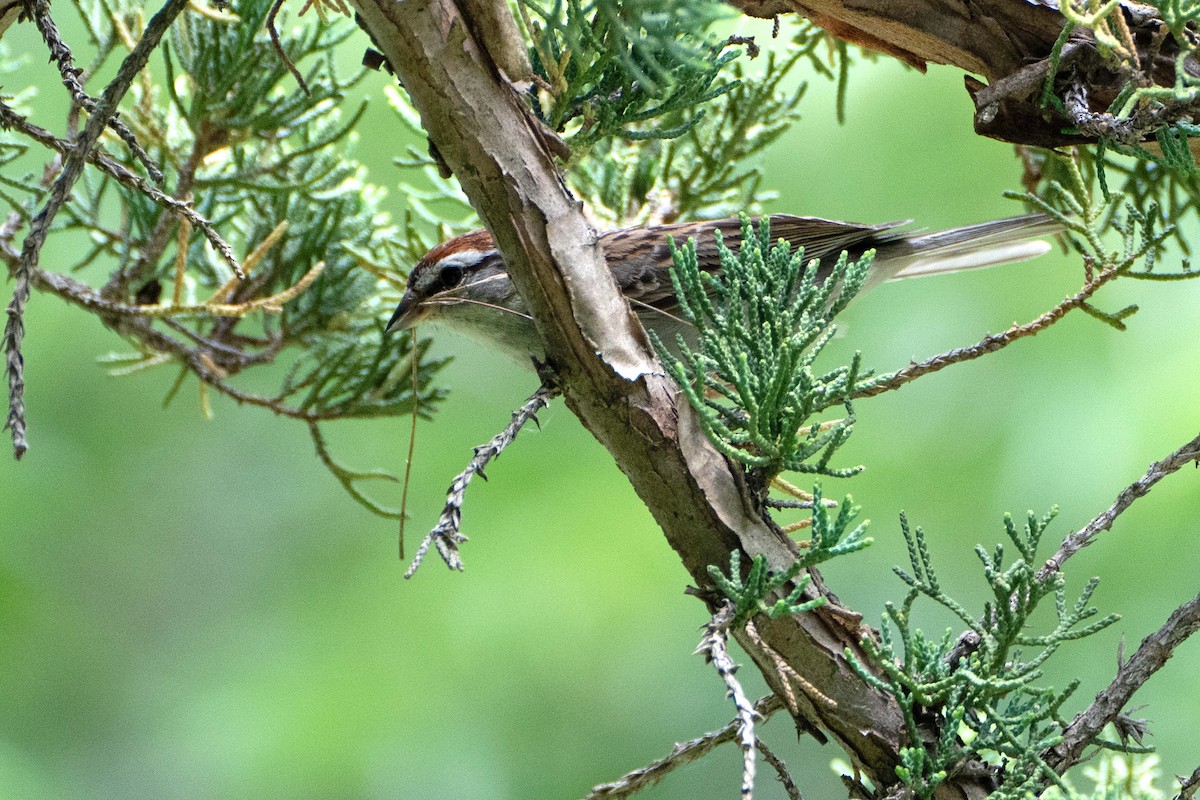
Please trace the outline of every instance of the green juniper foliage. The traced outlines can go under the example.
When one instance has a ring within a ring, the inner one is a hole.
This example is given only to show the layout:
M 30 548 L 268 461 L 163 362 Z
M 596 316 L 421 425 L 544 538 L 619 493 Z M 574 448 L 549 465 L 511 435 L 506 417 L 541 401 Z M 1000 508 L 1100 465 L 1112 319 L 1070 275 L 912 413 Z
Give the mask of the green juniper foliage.
M 698 106 L 671 111 L 649 121 L 628 123 L 626 130 L 670 129 L 680 133 L 672 138 L 609 136 L 592 144 L 585 157 L 572 159 L 565 172 L 573 192 L 585 200 L 590 214 L 615 228 L 692 219 L 718 219 L 744 212 L 760 214 L 762 203 L 775 195 L 763 189 L 762 153 L 798 119 L 808 83 L 793 80 L 802 66 L 839 83 L 839 104 L 845 81 L 846 47 L 833 44 L 830 36 L 807 21 L 782 23 L 795 29 L 785 54 L 772 50 L 759 58 L 734 60 L 725 68 L 730 80 L 727 90 Z M 820 54 L 825 50 L 834 63 L 827 63 Z
M 731 66 L 732 88 L 705 104 L 702 118 L 676 138 L 632 141 L 618 136 L 595 143 L 586 159 L 571 163 L 566 176 L 574 192 L 587 200 L 590 213 L 616 226 L 675 221 L 679 219 L 718 219 L 744 211 L 758 211 L 760 202 L 771 197 L 760 189 L 764 175 L 757 157 L 795 121 L 807 85 L 801 83 L 792 91 L 781 86 L 802 58 L 799 52 L 780 58 L 767 53 L 760 74 L 751 76 L 752 66 L 737 62 Z
M 292 25 L 281 15 L 282 46 L 306 77 L 310 93 L 300 91 L 262 28 L 272 2 L 252 0 L 237 5 L 237 17 L 223 22 L 186 12 L 177 20 L 160 50 L 160 67 L 134 81 L 123 118 L 152 158 L 164 166 L 166 192 L 188 200 L 214 226 L 240 260 L 262 248 L 245 281 L 232 284 L 233 270 L 197 228 L 180 228 L 180 219 L 134 185 L 88 168 L 50 233 L 76 232 L 82 244 L 70 269 L 94 284 L 78 287 L 76 302 L 86 305 L 85 293 L 99 293 L 138 325 L 113 322 L 137 351 L 106 356 L 117 375 L 163 366 L 180 370 L 167 399 L 175 398 L 198 362 L 213 365 L 201 385 L 202 405 L 210 387 L 312 425 L 343 419 L 432 412 L 444 394 L 432 380 L 445 361 L 426 358 L 428 341 L 413 347 L 412 336 L 384 337 L 384 323 L 404 283 L 396 265 L 409 264 L 435 242 L 433 226 L 418 224 L 408 209 L 399 229 L 383 211 L 400 203 L 366 180 L 364 167 L 350 156 L 362 107 L 343 113 L 343 101 L 362 75 L 340 76 L 333 65 L 335 48 L 355 31 L 346 20 Z M 81 3 L 83 26 L 94 47 L 89 76 L 123 48 L 121 30 L 138 32 L 140 4 Z M 13 204 L 28 218 L 44 201 L 49 184 L 6 175 L 3 184 L 26 195 Z M 236 376 L 271 362 L 286 367 L 255 381 L 253 394 Z M 126 148 L 117 142 L 108 153 L 135 174 L 142 172 Z M 9 133 L 0 152 L 6 172 L 21 142 Z M 320 459 L 340 476 L 355 474 L 338 467 L 318 440 Z M 395 515 L 355 493 L 373 512 Z M 29 169 L 19 158 L 11 168 Z
M 311 94 L 296 91 L 288 72 L 261 32 L 269 2 L 240 4 L 241 24 L 226 25 L 184 17 L 164 50 L 171 114 L 162 130 L 180 141 L 172 150 L 207 160 L 193 178 L 197 208 L 249 246 L 263 240 L 278 220 L 289 220 L 289 233 L 252 277 L 250 292 L 267 293 L 293 283 L 318 259 L 326 263 L 321 276 L 277 317 L 263 316 L 263 335 L 296 346 L 296 356 L 274 398 L 312 418 L 323 419 L 405 414 L 413 408 L 409 340 L 385 339 L 381 313 L 387 310 L 377 275 L 362 267 L 369 262 L 386 269 L 427 245 L 410 225 L 400 232 L 382 216 L 383 192 L 365 182 L 364 168 L 346 156 L 346 145 L 363 107 L 346 119 L 336 109 L 346 90 L 362 76 L 341 80 L 334 71 L 331 48 L 352 33 L 351 26 L 318 24 L 297 28 L 293 37 L 284 36 L 284 49 L 305 72 Z M 196 283 L 215 287 L 229 274 L 194 234 L 187 259 Z M 418 369 L 419 409 L 428 414 L 442 395 L 430 382 L 444 361 L 423 361 Z M 173 259 L 168 255 L 148 267 L 160 279 L 169 279 Z M 162 211 L 150 205 L 138 228 L 151 230 Z M 130 208 L 148 205 L 127 191 Z M 414 352 L 423 357 L 427 342 Z
M 883 670 L 882 679 L 864 667 L 849 650 L 846 654 L 866 681 L 895 698 L 903 714 L 912 745 L 905 749 L 896 775 L 920 797 L 929 797 L 954 766 L 976 755 L 1000 760 L 1005 781 L 995 798 L 1021 798 L 1044 782 L 1061 782 L 1038 754 L 1058 741 L 1063 723 L 1058 710 L 1078 685 L 1074 680 L 1061 692 L 1035 684 L 1042 678 L 1042 665 L 1064 643 L 1091 635 L 1119 619 L 1113 614 L 1082 625 L 1098 613 L 1088 604 L 1099 579 L 1090 580 L 1074 603 L 1068 604 L 1064 578 L 1060 572 L 1039 581 L 1037 551 L 1041 536 L 1057 511 L 1039 517 L 1030 512 L 1022 529 L 1005 517 L 1005 531 L 1019 557 L 1005 568 L 1002 544 L 989 554 L 982 546 L 975 548 L 993 597 L 976 616 L 940 588 L 921 527 L 913 529 L 902 515 L 901 528 L 908 547 L 911 572 L 896 567 L 896 574 L 912 588 L 900 606 L 887 605 L 879 641 L 865 637 L 863 644 L 874 665 Z M 941 639 L 931 639 L 911 624 L 914 601 L 923 596 L 950 610 L 967 628 L 956 640 L 948 629 Z M 1028 633 L 1029 619 L 1047 597 L 1053 598 L 1057 621 L 1050 633 Z M 940 735 L 937 741 L 923 745 L 918 722 L 935 718 Z
M 582 0 L 518 0 L 517 7 L 531 44 L 532 63 L 547 87 L 533 108 L 552 129 L 567 133 L 567 140 L 579 156 L 593 143 L 618 134 L 631 139 L 670 138 L 681 135 L 698 122 L 701 114 L 693 109 L 732 88 L 734 84 L 717 82 L 719 72 L 741 53 L 707 31 L 714 22 L 730 14 L 730 8 L 712 0 L 596 0 L 587 3 Z M 688 113 L 668 126 L 647 124 L 680 111 Z
M 628 123 L 624 130 L 641 131 L 660 126 L 678 130 L 675 138 L 629 138 L 614 132 L 577 151 L 565 168 L 565 178 L 573 193 L 584 201 L 590 216 L 611 228 L 668 223 L 679 220 L 724 218 L 746 210 L 756 212 L 773 194 L 763 190 L 762 154 L 799 117 L 799 106 L 807 87 L 802 81 L 788 88 L 800 63 L 821 63 L 813 51 L 822 39 L 806 25 L 796 25 L 807 46 L 782 57 L 771 51 L 755 62 L 731 61 L 726 69 L 731 79 L 726 90 L 696 107 L 686 106 L 647 121 Z M 422 191 L 408 186 L 407 205 L 422 221 L 436 225 L 449 216 L 464 218 L 456 230 L 479 225 L 456 183 L 440 177 L 425 147 L 414 144 L 394 163 L 406 169 L 421 168 L 429 188 Z M 420 142 L 424 135 L 419 117 L 402 93 L 389 86 L 385 90 L 401 124 Z M 697 121 L 681 128 L 684 121 L 693 117 Z
M 1170 281 L 1191 279 L 1200 276 L 1200 270 L 1192 269 L 1188 258 L 1184 257 L 1178 270 L 1157 270 L 1167 242 L 1177 242 L 1187 251 L 1178 223 L 1184 215 L 1195 212 L 1187 203 L 1183 180 L 1168 180 L 1153 188 L 1145 183 L 1134 201 L 1127 202 L 1122 193 L 1109 191 L 1102 181 L 1103 172 L 1099 163 L 1078 152 L 1068 156 L 1049 153 L 1038 156 L 1037 170 L 1042 175 L 1037 193 L 1005 193 L 1011 198 L 1023 200 L 1031 207 L 1053 216 L 1063 225 L 1072 246 L 1082 257 L 1089 281 L 1100 273 L 1111 271 L 1111 279 L 1125 278 L 1148 281 Z M 1079 306 L 1085 313 L 1119 330 L 1125 330 L 1125 320 L 1137 311 L 1137 306 L 1131 305 L 1116 311 L 1103 311 L 1089 300 Z M 1170 204 L 1164 225 L 1154 194 L 1165 192 Z M 1106 235 L 1110 230 L 1120 234 L 1120 248 L 1112 248 Z M 1158 168 L 1141 161 L 1140 172 L 1152 171 Z M 1099 192 L 1092 187 L 1100 182 Z
M 813 610 L 825 602 L 824 597 L 806 601 L 800 600 L 811 579 L 808 575 L 803 576 L 788 595 L 772 604 L 767 604 L 766 599 L 795 578 L 800 572 L 837 557 L 858 551 L 873 543 L 865 533 L 870 521 L 864 521 L 850 529 L 860 510 L 848 496 L 844 499 L 836 516 L 830 516 L 830 509 L 823 501 L 819 482 L 813 491 L 810 539 L 801 556 L 794 561 L 788 569 L 780 573 L 770 573 L 764 555 L 755 555 L 746 579 L 741 579 L 741 555 L 739 550 L 731 551 L 728 575 L 715 565 L 709 565 L 708 572 L 716 585 L 735 605 L 734 625 L 741 624 L 760 612 L 772 618 Z
M 851 433 L 854 417 L 849 395 L 872 384 L 856 354 L 851 364 L 818 374 L 812 369 L 815 360 L 834 333 L 833 319 L 860 290 L 873 258 L 872 252 L 851 263 L 843 252 L 827 279 L 818 282 L 818 261 L 805 264 L 802 247 L 792 252 L 785 241 L 771 246 L 769 220 L 763 217 L 757 230 L 745 215 L 742 222 L 742 244 L 737 254 L 729 250 L 716 232 L 721 268 L 719 275 L 699 271 L 694 240 L 680 248 L 671 243 L 675 263 L 671 273 L 682 316 L 697 328 L 699 343 L 695 349 L 679 336 L 677 357 L 652 333 L 652 339 L 664 363 L 699 414 L 706 433 L 720 451 L 751 469 L 764 486 L 783 470 L 846 477 L 859 470 L 830 468 L 830 459 Z M 826 424 L 808 422 L 812 416 L 834 405 L 844 406 L 845 417 Z

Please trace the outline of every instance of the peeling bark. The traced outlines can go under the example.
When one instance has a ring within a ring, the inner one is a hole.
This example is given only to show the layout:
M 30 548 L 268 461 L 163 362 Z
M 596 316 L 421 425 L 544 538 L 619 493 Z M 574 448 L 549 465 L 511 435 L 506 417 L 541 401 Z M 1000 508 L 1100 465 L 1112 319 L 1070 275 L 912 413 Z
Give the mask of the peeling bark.
M 1067 23 L 1052 0 L 794 0 L 730 0 L 750 16 L 774 16 L 786 6 L 842 40 L 887 54 L 924 72 L 928 63 L 951 65 L 965 70 L 965 85 L 976 106 L 974 125 L 977 134 L 1016 144 L 1050 147 L 1096 142 L 1096 136 L 1063 132 L 1076 125 L 1076 120 L 1041 102 L 1041 90 L 1050 72 L 1049 54 Z M 1138 77 L 1121 73 L 1099 55 L 1090 32 L 1078 28 L 1071 36 L 1054 78 L 1056 94 L 1061 98 L 1070 90 L 1081 93 L 1090 112 L 1104 113 L 1125 84 Z M 1121 10 L 1136 50 L 1141 77 L 1162 86 L 1173 86 L 1177 51 L 1171 37 L 1164 37 L 1157 20 L 1131 2 Z
M 610 452 L 652 513 L 698 586 L 709 587 L 708 565 L 728 563 L 730 551 L 765 554 L 772 569 L 783 570 L 793 561 L 796 545 L 757 514 L 739 468 L 730 464 L 707 441 L 693 412 L 646 346 L 645 336 L 615 286 L 579 206 L 562 185 L 541 130 L 475 39 L 452 0 L 357 0 L 356 9 L 375 42 L 389 60 L 420 113 L 425 129 L 500 245 L 514 282 L 531 310 L 572 411 Z M 813 613 L 761 623 L 762 648 L 741 632 L 737 637 L 776 692 L 783 692 L 775 654 L 812 683 L 815 691 L 800 703 L 799 727 L 821 731 L 837 742 L 876 785 L 891 785 L 905 735 L 901 715 L 891 699 L 872 689 L 852 670 L 842 654 L 847 648 L 859 653 L 860 626 L 856 615 L 830 606 Z M 983 796 L 979 786 L 948 782 L 942 797 Z

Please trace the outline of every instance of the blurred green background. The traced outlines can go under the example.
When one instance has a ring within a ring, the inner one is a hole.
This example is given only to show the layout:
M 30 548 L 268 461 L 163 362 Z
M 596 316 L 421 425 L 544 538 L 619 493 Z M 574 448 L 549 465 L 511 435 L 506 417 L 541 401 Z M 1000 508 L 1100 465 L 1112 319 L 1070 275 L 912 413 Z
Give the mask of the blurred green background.
M 49 296 L 33 297 L 25 346 L 31 450 L 22 463 L 0 458 L 0 796 L 83 798 L 574 798 L 729 720 L 731 712 L 718 677 L 692 652 L 707 614 L 684 590 L 688 577 L 612 461 L 563 407 L 557 405 L 470 489 L 464 517 L 466 574 L 450 574 L 434 558 L 408 583 L 396 555 L 395 527 L 356 506 L 317 461 L 303 427 L 217 398 L 213 421 L 201 417 L 192 383 L 166 411 L 161 407 L 174 370 L 110 379 L 96 357 L 128 348 L 94 319 Z M 1081 314 L 989 358 L 962 365 L 857 406 L 859 424 L 839 463 L 867 465 L 860 478 L 826 484 L 829 496 L 851 492 L 872 521 L 875 546 L 826 570 L 830 586 L 871 620 L 904 590 L 890 568 L 906 559 L 896 519 L 901 509 L 928 531 L 945 586 L 977 608 L 986 589 L 971 547 L 1000 540 L 1002 513 L 1061 506 L 1049 545 L 1102 510 L 1149 465 L 1195 435 L 1200 419 L 1200 284 L 1116 285 L 1097 299 L 1104 307 L 1143 306 L 1122 335 Z M 802 120 L 770 153 L 771 210 L 866 221 L 912 218 L 924 227 L 952 226 L 1022 212 L 999 194 L 1017 186 L 1018 166 L 1008 146 L 974 137 L 960 72 L 935 67 L 925 76 L 883 60 L 852 72 L 846 127 L 833 122 L 833 87 L 815 77 Z M 1160 484 L 1066 570 L 1072 592 L 1100 574 L 1095 603 L 1125 616 L 1118 626 L 1058 654 L 1046 667 L 1054 686 L 1081 677 L 1071 714 L 1112 677 L 1121 638 L 1130 650 L 1197 589 L 1196 522 L 1200 493 L 1195 470 L 1186 469 Z M 827 364 L 860 348 L 868 364 L 886 371 L 1032 318 L 1079 287 L 1081 265 L 1058 253 L 1024 265 L 885 286 L 855 303 Z M 457 359 L 444 374 L 452 395 L 436 419 L 419 427 L 411 496 L 410 546 L 435 520 L 450 479 L 534 387 L 533 378 L 452 337 L 437 346 Z M 1194 769 L 1198 643 L 1193 640 L 1139 695 L 1169 776 Z M 331 442 L 348 465 L 402 471 L 409 422 L 396 420 L 333 426 Z M 782 718 L 766 726 L 766 740 L 788 761 L 809 798 L 844 795 L 829 764 L 840 752 L 800 740 Z M 729 747 L 642 795 L 649 798 L 734 797 L 739 783 L 739 754 Z M 372 76 L 363 90 L 373 98 L 357 150 L 379 184 L 394 185 L 392 120 L 380 96 L 385 76 Z M 29 31 L 17 29 L 12 46 L 43 60 Z M 42 264 L 61 269 L 69 256 L 52 238 Z M 921 622 L 938 634 L 952 620 L 924 607 Z M 758 797 L 785 796 L 764 770 Z M 368 44 L 361 34 L 346 44 L 347 64 Z M 382 498 L 398 504 L 399 488 L 385 485 Z M 740 674 L 758 692 L 762 684 L 749 669 Z

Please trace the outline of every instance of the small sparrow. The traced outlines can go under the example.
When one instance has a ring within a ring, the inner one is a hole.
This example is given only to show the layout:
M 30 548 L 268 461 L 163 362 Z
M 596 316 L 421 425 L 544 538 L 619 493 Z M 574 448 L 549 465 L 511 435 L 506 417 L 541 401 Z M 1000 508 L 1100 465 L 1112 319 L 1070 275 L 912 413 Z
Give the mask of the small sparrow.
M 779 214 L 769 216 L 772 241 L 785 240 L 792 248 L 803 247 L 805 260 L 818 259 L 825 276 L 843 250 L 854 260 L 873 248 L 877 253 L 863 289 L 891 279 L 955 271 L 1026 260 L 1046 253 L 1052 245 L 1042 239 L 1061 231 L 1061 225 L 1043 213 L 983 223 L 931 233 L 915 233 L 895 230 L 908 222 L 869 225 Z M 489 232 L 480 230 L 458 236 L 433 248 L 412 268 L 405 292 L 388 325 L 388 332 L 419 324 L 433 324 L 459 331 L 528 366 L 545 351 L 524 303 L 509 278 L 504 261 Z M 720 231 L 727 247 L 736 252 L 741 242 L 741 221 L 733 219 L 625 229 L 599 234 L 599 244 L 617 283 L 645 327 L 655 332 L 664 343 L 674 343 L 676 333 L 686 333 L 690 327 L 679 316 L 669 271 L 673 263 L 667 241 L 672 236 L 678 244 L 695 239 L 699 269 L 715 273 L 720 267 L 714 231 Z

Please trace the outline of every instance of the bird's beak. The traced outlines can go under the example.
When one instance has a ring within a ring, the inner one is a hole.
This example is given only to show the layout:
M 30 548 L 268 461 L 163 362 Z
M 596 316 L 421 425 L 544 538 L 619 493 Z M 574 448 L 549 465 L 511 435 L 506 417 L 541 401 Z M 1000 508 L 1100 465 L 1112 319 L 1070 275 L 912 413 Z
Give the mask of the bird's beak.
M 417 323 L 421 310 L 418 302 L 412 291 L 406 291 L 396 308 L 386 328 L 386 332 L 390 333 L 408 328 Z

